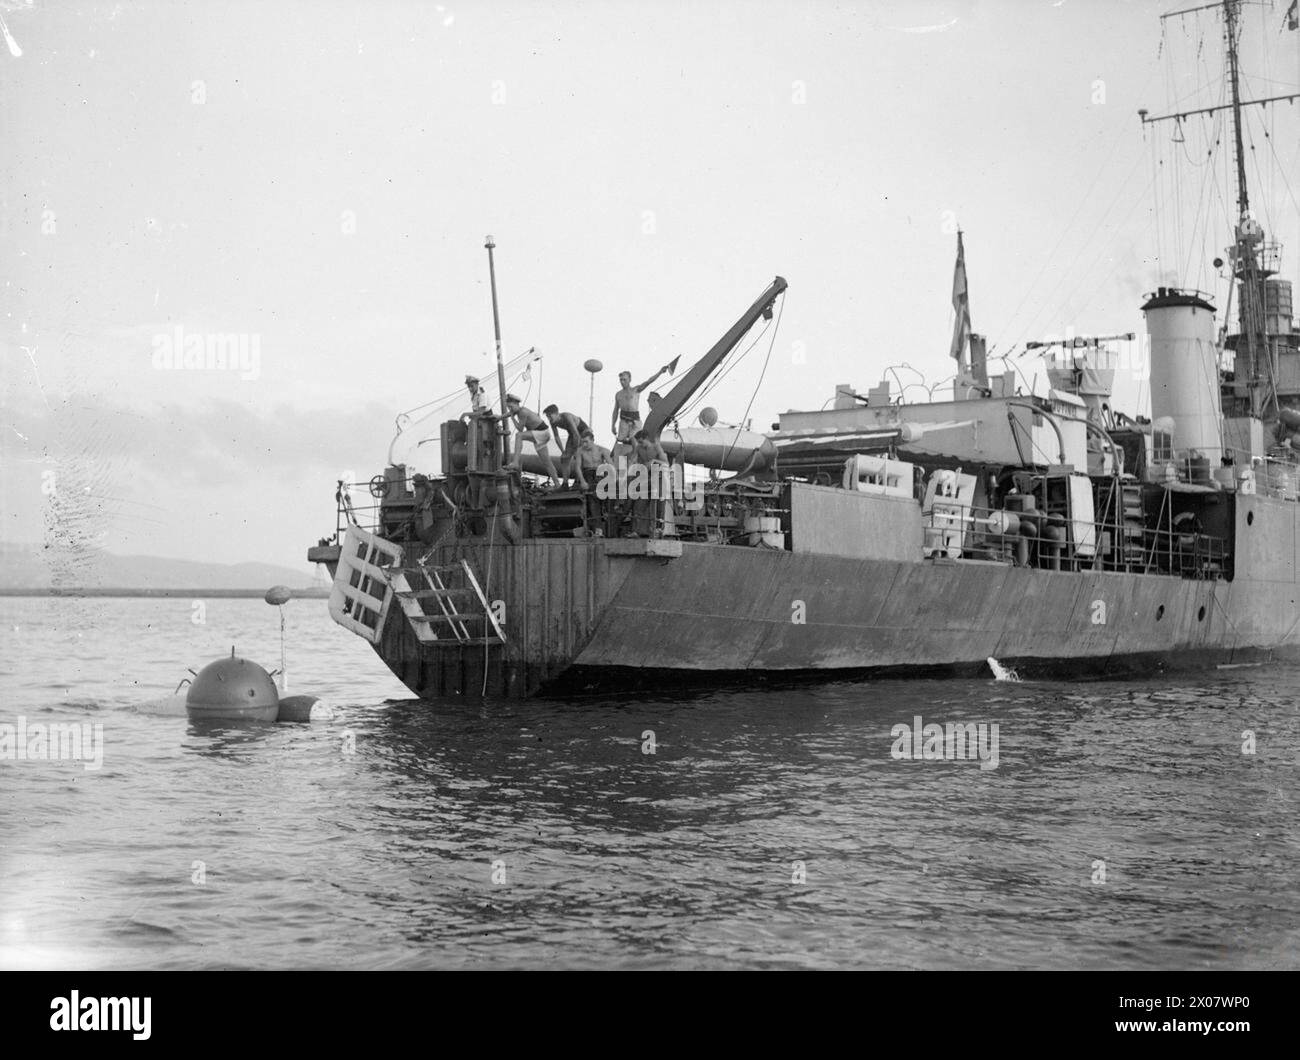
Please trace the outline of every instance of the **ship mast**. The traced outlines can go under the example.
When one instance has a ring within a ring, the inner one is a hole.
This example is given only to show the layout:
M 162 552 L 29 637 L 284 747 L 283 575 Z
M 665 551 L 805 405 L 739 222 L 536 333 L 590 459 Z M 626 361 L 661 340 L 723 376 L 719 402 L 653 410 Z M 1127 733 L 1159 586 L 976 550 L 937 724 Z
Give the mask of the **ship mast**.
M 1237 173 L 1239 218 L 1245 216 L 1249 210 L 1249 201 L 1244 159 L 1237 45 L 1239 38 L 1239 0 L 1223 0 L 1226 29 L 1225 28 L 1228 59 Z
M 1244 343 L 1245 372 L 1237 371 L 1237 392 L 1245 391 L 1249 399 L 1250 415 L 1261 418 L 1277 407 L 1277 396 L 1262 309 L 1263 279 L 1272 274 L 1278 251 L 1276 244 L 1266 244 L 1262 228 L 1251 212 L 1246 174 L 1242 115 L 1244 107 L 1299 99 L 1299 93 L 1243 101 L 1240 94 L 1239 45 L 1242 0 L 1219 0 L 1215 2 L 1169 12 L 1161 20 L 1216 8 L 1223 9 L 1230 99 L 1236 167 L 1238 217 L 1234 232 L 1234 244 L 1230 251 L 1233 274 L 1240 290 L 1239 305 L 1240 338 Z M 1187 117 L 1198 114 L 1211 114 L 1226 108 L 1216 106 L 1150 118 L 1145 110 L 1138 111 L 1144 125 L 1170 120 L 1180 123 Z
M 1233 252 L 1234 273 L 1240 285 L 1239 309 L 1241 332 L 1244 339 L 1251 415 L 1262 418 L 1265 411 L 1260 370 L 1261 360 L 1267 365 L 1273 404 L 1276 405 L 1276 393 L 1271 384 L 1272 370 L 1260 309 L 1261 281 L 1256 246 L 1262 242 L 1262 230 L 1251 214 L 1245 164 L 1239 78 L 1238 44 L 1240 37 L 1240 0 L 1223 0 L 1231 98 L 1238 194 L 1238 215 Z

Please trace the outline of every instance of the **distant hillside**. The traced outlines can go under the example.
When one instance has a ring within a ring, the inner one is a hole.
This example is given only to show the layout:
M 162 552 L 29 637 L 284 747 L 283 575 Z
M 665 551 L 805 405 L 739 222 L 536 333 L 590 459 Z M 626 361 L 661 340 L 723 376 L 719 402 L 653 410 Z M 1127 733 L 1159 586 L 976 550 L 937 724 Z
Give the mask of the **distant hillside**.
M 163 589 L 170 588 L 203 589 L 265 589 L 280 583 L 294 589 L 312 588 L 315 572 L 308 564 L 297 570 L 263 563 L 244 563 L 228 565 L 145 556 L 120 556 L 99 550 L 72 551 L 66 548 L 45 549 L 40 546 L 0 543 L 0 589 L 103 588 Z

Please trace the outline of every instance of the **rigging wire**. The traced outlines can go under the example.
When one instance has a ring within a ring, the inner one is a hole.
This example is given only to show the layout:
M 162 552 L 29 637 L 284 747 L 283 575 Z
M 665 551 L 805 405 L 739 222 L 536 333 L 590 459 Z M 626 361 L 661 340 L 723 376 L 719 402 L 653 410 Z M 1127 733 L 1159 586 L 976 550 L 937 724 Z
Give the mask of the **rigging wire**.
M 1120 143 L 1124 138 L 1125 129 L 1121 128 L 1111 145 L 1105 159 L 1094 176 L 1087 190 L 1079 200 L 1073 213 L 1061 233 L 1055 245 L 1045 258 L 1038 272 L 1026 288 L 1020 302 L 1007 320 L 1014 321 L 1028 302 L 1032 293 L 1060 249 L 1082 211 L 1110 164 Z M 1153 75 L 1148 76 L 1148 85 Z
M 1161 198 L 1158 182 L 1159 175 L 1157 138 L 1153 133 L 1150 138 L 1152 169 L 1152 178 L 1150 186 L 1155 189 L 1151 201 L 1151 211 L 1155 227 L 1155 253 L 1157 278 L 1162 270 L 1162 230 L 1160 212 Z
M 1009 330 L 1029 300 L 1035 289 L 1060 249 L 1103 176 L 1107 171 L 1119 145 L 1126 138 L 1126 126 L 1121 126 L 1083 196 L 1079 200 L 1073 213 L 1063 229 L 1055 245 L 1044 258 L 1039 270 L 1026 288 L 1020 302 L 1007 320 Z M 1160 60 L 1165 45 L 1166 27 L 1162 20 L 1160 41 L 1154 61 L 1150 63 L 1146 79 L 1138 93 L 1139 97 L 1144 94 L 1162 68 Z M 1027 327 L 1021 335 L 1030 333 Z
M 763 328 L 739 357 L 726 366 L 724 370 L 707 383 L 701 390 L 678 414 L 676 418 L 684 419 L 699 405 L 710 392 L 714 390 L 733 369 L 739 365 L 770 328 L 772 321 L 767 321 Z
M 1280 177 L 1292 204 L 1296 209 L 1297 213 L 1300 214 L 1300 201 L 1297 201 L 1296 195 L 1291 186 L 1286 174 L 1285 168 L 1277 154 L 1272 138 L 1270 138 L 1268 142 L 1271 154 L 1277 164 L 1276 171 Z
M 741 419 L 732 442 L 728 447 L 723 456 L 724 463 L 734 449 L 739 440 L 740 434 L 748 420 L 749 414 L 754 400 L 762 384 L 774 346 L 776 337 L 779 332 L 779 328 L 784 306 L 784 297 L 778 307 L 769 347 L 759 377 Z
M 1263 115 L 1251 115 L 1243 113 L 1243 126 L 1249 146 L 1251 164 L 1255 174 L 1256 184 L 1261 194 L 1257 198 L 1262 199 L 1259 209 L 1264 218 L 1264 226 L 1266 231 L 1273 231 L 1273 223 L 1271 215 L 1270 201 L 1271 195 L 1265 184 L 1264 178 L 1260 171 L 1258 157 L 1249 119 L 1256 116 L 1263 125 Z M 1266 142 L 1271 142 L 1268 137 L 1267 130 L 1264 131 Z
M 463 384 L 455 390 L 447 394 L 397 414 L 399 418 L 404 416 L 409 418 L 413 413 L 426 409 L 430 409 L 435 412 L 461 397 L 465 391 Z M 504 369 L 509 370 L 525 359 L 535 355 L 535 348 L 531 348 L 504 363 Z M 491 380 L 484 388 L 485 392 L 495 392 L 495 380 Z
M 451 399 L 438 406 L 414 422 L 409 421 L 405 424 L 401 424 L 399 414 L 399 429 L 397 435 L 390 444 L 390 454 L 398 441 L 412 428 L 424 423 L 442 408 L 446 407 L 457 396 L 453 395 Z M 524 368 L 507 382 L 506 387 L 507 392 L 511 391 L 519 380 L 526 377 L 528 381 L 528 388 L 523 396 L 525 404 L 532 388 L 531 367 L 531 361 Z M 440 433 L 419 438 L 415 443 L 415 447 L 431 442 L 440 442 Z M 537 355 L 532 359 L 542 361 L 541 355 Z M 508 364 L 515 364 L 520 358 L 516 358 Z
M 1205 160 L 1198 162 L 1192 158 L 1185 134 L 1188 122 L 1178 121 L 1179 138 L 1173 142 L 1182 144 L 1181 152 L 1187 163 L 1203 171 L 1198 186 L 1188 186 L 1181 176 L 1180 165 L 1174 165 L 1162 139 L 1153 136 L 1150 141 L 1152 173 L 1151 188 L 1157 189 L 1152 204 L 1157 268 L 1160 272 L 1171 250 L 1176 263 L 1185 263 L 1182 275 L 1191 275 L 1193 258 L 1199 246 L 1202 259 L 1196 271 L 1198 287 L 1204 286 L 1207 269 L 1207 245 L 1212 236 L 1209 216 L 1213 213 L 1212 204 L 1217 202 L 1226 217 L 1230 218 L 1215 160 L 1221 145 L 1223 117 L 1219 112 L 1208 127 L 1202 122 L 1201 132 L 1213 142 L 1206 146 Z M 1172 79 L 1172 58 L 1166 70 L 1170 98 L 1179 101 L 1217 88 L 1219 101 L 1222 106 L 1226 91 L 1225 75 L 1214 76 L 1209 70 L 1204 28 L 1197 21 L 1197 42 L 1195 67 L 1199 73 L 1196 86 L 1182 96 L 1176 96 Z M 1091 265 L 1069 289 L 1068 301 L 1091 273 Z M 1189 237 L 1186 228 L 1177 221 L 1190 210 L 1194 218 Z M 1064 273 L 1045 301 L 1051 301 L 1070 277 Z M 1276 159 L 1277 153 L 1273 136 L 1264 128 L 1266 143 Z M 1166 42 L 1164 31 L 1157 57 L 1164 53 Z M 1016 312 L 1027 302 L 1032 290 L 1032 283 Z M 1184 21 L 1182 38 L 1190 40 L 1191 36 Z M 1258 175 L 1258 151 L 1251 156 Z M 1104 215 L 1108 217 L 1118 201 L 1117 197 Z M 1174 208 L 1171 216 L 1165 207 L 1172 201 Z M 1030 322 L 1034 325 L 1042 314 L 1042 309 Z M 1075 220 L 1073 216 L 1066 233 Z
M 488 591 L 490 593 L 492 562 L 495 551 L 497 518 L 500 511 L 499 505 L 494 505 L 492 522 L 489 535 L 488 559 L 485 578 L 485 583 L 489 586 Z M 492 625 L 485 620 L 483 624 L 484 643 L 483 648 L 483 680 L 480 695 L 485 697 L 488 675 L 488 667 L 489 663 L 488 652 L 488 638 L 487 631 Z
M 1127 189 L 1131 188 L 1130 179 L 1142 161 L 1140 155 L 1122 182 L 1118 190 L 1100 219 L 1094 225 L 1092 231 L 1079 248 L 1080 253 L 1091 245 L 1093 241 L 1104 229 L 1105 223 Z M 1055 308 L 1054 298 L 1069 277 L 1068 270 L 1061 275 L 1056 284 L 1044 299 L 1040 308 L 1030 320 L 1029 325 L 1022 329 L 1018 336 L 1010 345 L 1015 346 L 1020 344 L 1037 326 L 1039 320 L 1045 312 Z M 1076 286 L 1084 280 L 1081 276 L 1076 282 Z
M 1197 289 L 1203 289 L 1203 279 L 1205 275 L 1206 246 L 1210 233 L 1210 225 L 1208 219 L 1212 191 L 1217 182 L 1217 176 L 1214 166 L 1214 146 L 1206 151 L 1206 161 L 1200 164 L 1205 167 L 1202 176 L 1201 187 L 1196 199 L 1196 210 L 1193 216 L 1191 238 L 1188 249 L 1188 255 L 1181 275 L 1188 277 L 1191 273 L 1193 247 L 1196 243 L 1196 235 L 1200 233 L 1200 263 L 1198 267 L 1196 285 Z M 1211 120 L 1217 125 L 1220 116 L 1216 115 Z M 1220 139 L 1214 132 L 1216 148 Z
M 1113 275 L 1107 271 L 1093 288 L 1084 302 L 1080 304 L 1076 310 L 1076 315 L 1081 315 L 1090 307 L 1097 294 L 1113 279 Z M 1102 247 L 1092 264 L 1084 273 L 1084 277 L 1091 275 L 1093 269 L 1108 252 L 1109 247 Z M 1149 221 L 1145 227 L 1135 231 L 1132 236 L 1136 240 L 1150 229 L 1152 222 Z M 1071 300 L 1082 285 L 1083 277 L 1080 283 L 1070 290 L 1065 300 L 1068 304 Z M 1121 226 L 1141 203 L 1140 198 L 1130 207 L 1129 214 L 1120 220 Z

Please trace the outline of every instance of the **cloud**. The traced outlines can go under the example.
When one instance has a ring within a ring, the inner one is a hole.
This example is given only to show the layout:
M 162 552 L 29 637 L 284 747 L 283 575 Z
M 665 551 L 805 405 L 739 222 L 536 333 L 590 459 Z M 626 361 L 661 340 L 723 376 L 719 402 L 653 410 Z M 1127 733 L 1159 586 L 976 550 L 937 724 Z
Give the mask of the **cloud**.
M 938 32 L 942 32 L 954 26 L 958 23 L 959 19 L 955 17 L 946 23 L 911 27 L 890 27 L 897 31 L 912 34 L 920 34 Z
M 290 565 L 302 562 L 303 547 L 335 526 L 334 486 L 340 476 L 363 482 L 382 468 L 394 429 L 391 411 L 374 403 L 343 410 L 304 410 L 284 404 L 264 411 L 224 398 L 192 407 L 171 403 L 144 410 L 95 397 L 55 401 L 49 411 L 39 405 L 0 408 L 0 503 L 0 539 L 41 543 L 48 563 L 64 584 L 86 579 L 102 553 L 158 555 L 226 563 L 260 560 Z
M 0 453 L 83 469 L 119 468 L 131 475 L 143 475 L 161 482 L 203 483 L 212 486 L 286 477 L 295 478 L 327 470 L 330 477 L 339 469 L 381 463 L 394 430 L 392 412 L 376 402 L 344 410 L 302 410 L 283 403 L 264 413 L 230 399 L 214 399 L 198 407 L 167 403 L 145 411 L 100 399 L 72 398 L 47 409 L 9 410 L 5 418 L 10 429 L 0 443 Z

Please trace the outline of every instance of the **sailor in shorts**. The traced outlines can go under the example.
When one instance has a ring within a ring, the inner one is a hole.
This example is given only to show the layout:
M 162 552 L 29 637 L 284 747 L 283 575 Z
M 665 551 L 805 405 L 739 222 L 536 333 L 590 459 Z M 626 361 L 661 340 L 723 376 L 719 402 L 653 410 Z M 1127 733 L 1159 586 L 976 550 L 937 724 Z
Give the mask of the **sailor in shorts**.
M 639 404 L 640 394 L 662 375 L 672 369 L 676 361 L 669 365 L 665 365 L 653 376 L 635 387 L 631 385 L 631 373 L 626 371 L 619 373 L 620 390 L 616 392 L 611 427 L 616 437 L 616 444 L 626 445 L 630 448 L 636 433 L 642 426 Z
M 574 456 L 578 451 L 583 433 L 590 432 L 587 423 L 574 413 L 562 412 L 553 404 L 543 409 L 543 415 L 551 427 L 554 439 L 561 452 L 558 462 L 562 478 L 567 479 L 570 475 L 570 467 Z M 567 433 L 567 441 L 561 444 L 560 431 Z
M 508 413 L 506 418 L 512 419 L 515 423 L 517 430 L 512 460 L 506 467 L 519 468 L 523 442 L 527 440 L 532 442 L 539 457 L 545 461 L 548 470 L 549 484 L 553 486 L 558 485 L 559 475 L 548 449 L 548 444 L 551 438 L 550 426 L 538 413 L 522 405 L 521 400 L 513 394 L 507 394 L 506 401 Z

